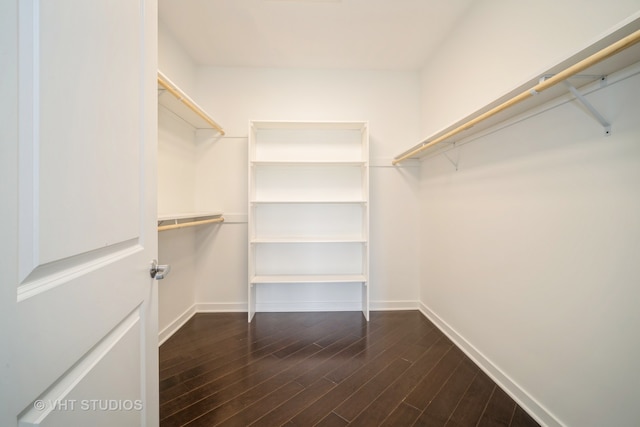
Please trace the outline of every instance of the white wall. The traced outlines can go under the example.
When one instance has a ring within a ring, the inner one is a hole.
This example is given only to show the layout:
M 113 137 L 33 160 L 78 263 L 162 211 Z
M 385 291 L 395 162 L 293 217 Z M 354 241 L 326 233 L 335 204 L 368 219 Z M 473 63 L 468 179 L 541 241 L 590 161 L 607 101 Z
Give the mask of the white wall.
M 371 170 L 371 298 L 373 308 L 417 308 L 418 288 L 417 186 L 418 167 L 390 168 L 390 160 L 401 148 L 414 143 L 418 137 L 420 90 L 418 73 L 405 72 L 272 69 L 200 68 L 197 77 L 198 91 L 202 104 L 226 130 L 227 137 L 219 138 L 203 137 L 198 144 L 197 189 L 196 198 L 199 209 L 222 208 L 227 219 L 208 246 L 204 244 L 205 237 L 199 237 L 198 288 L 196 297 L 201 309 L 222 310 L 246 310 L 247 294 L 247 132 L 249 120 L 369 121 L 371 154 L 374 166 Z M 257 298 L 259 305 L 273 309 L 301 309 L 318 300 L 337 306 L 360 300 L 359 287 L 343 293 L 338 288 L 328 293 L 316 286 L 297 287 L 294 294 L 290 288 L 259 286 Z
M 422 73 L 422 92 L 421 137 L 426 137 L 454 123 L 531 79 L 536 78 L 553 66 L 596 41 L 640 10 L 640 0 L 617 0 L 606 2 L 598 0 L 540 0 L 533 2 L 498 0 L 479 0 L 472 3 L 465 16 L 424 66 Z
M 158 106 L 158 209 L 159 215 L 181 212 L 187 212 L 195 210 L 195 175 L 196 145 L 194 139 L 194 129 L 182 120 L 163 107 Z M 173 96 L 166 92 L 163 96 Z
M 195 171 L 196 155 L 195 132 L 192 127 L 160 105 L 158 111 L 158 215 L 195 211 L 196 206 L 195 199 Z M 158 282 L 159 320 L 160 342 L 167 338 L 194 311 L 196 282 L 196 229 L 188 228 L 159 232 L 159 263 L 172 265 L 172 270 L 166 278 Z M 195 66 L 160 20 L 159 25 L 159 68 L 167 77 L 197 100 L 194 87 Z M 161 96 L 172 96 L 166 93 Z
M 158 216 L 174 213 L 191 212 L 195 211 L 195 164 L 196 148 L 193 128 L 160 106 L 159 109 L 158 126 Z M 196 228 L 186 228 L 160 232 L 158 236 L 158 255 L 160 264 L 170 264 L 173 270 L 163 280 L 158 281 L 159 321 L 160 340 L 162 341 L 173 332 L 192 311 L 195 301 L 196 279 L 195 275 L 196 255 Z
M 196 65 L 192 59 L 177 41 L 171 32 L 163 21 L 159 18 L 158 27 L 158 68 L 170 79 L 184 91 L 189 94 L 194 94 Z
M 588 426 L 614 425 L 627 426 L 640 424 L 640 411 L 635 398 L 640 378 L 636 364 L 640 348 L 639 332 L 640 314 L 635 306 L 640 297 L 638 262 L 640 255 L 640 157 L 638 118 L 640 114 L 640 76 L 635 76 L 588 96 L 613 125 L 613 135 L 604 139 L 602 128 L 575 104 L 566 104 L 451 151 L 450 156 L 459 158 L 458 172 L 443 155 L 423 161 L 421 172 L 422 261 L 421 290 L 422 308 L 541 421 L 549 425 Z M 450 40 L 423 72 L 423 133 L 428 134 L 460 118 L 587 45 L 640 10 L 639 1 L 595 2 L 559 2 L 543 1 L 529 7 L 521 2 L 477 2 Z M 442 85 L 444 76 L 456 84 Z M 529 53 L 519 53 L 524 46 Z

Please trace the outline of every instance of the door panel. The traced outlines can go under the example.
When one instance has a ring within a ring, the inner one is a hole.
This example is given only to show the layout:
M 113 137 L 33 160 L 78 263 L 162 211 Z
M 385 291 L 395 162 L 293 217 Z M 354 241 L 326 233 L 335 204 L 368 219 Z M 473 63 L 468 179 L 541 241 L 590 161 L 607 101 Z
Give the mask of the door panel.
M 21 242 L 25 247 L 21 253 L 22 277 L 27 278 L 37 267 L 137 238 L 140 234 L 140 199 L 142 182 L 139 175 L 141 149 L 138 143 L 144 123 L 139 120 L 144 93 L 140 80 L 144 59 L 140 54 L 140 28 L 141 4 L 129 0 L 80 2 L 70 0 L 45 2 L 21 1 L 20 17 L 21 49 L 20 75 L 32 77 L 21 81 L 20 95 L 21 163 L 20 174 L 21 190 Z
M 17 168 L 6 169 L 16 197 L 8 200 L 18 213 L 14 223 L 0 229 L 8 239 L 0 244 L 0 252 L 17 261 L 10 267 L 1 264 L 3 274 L 13 289 L 11 300 L 0 302 L 12 327 L 8 331 L 9 354 L 0 353 L 11 373 L 2 376 L 12 393 L 1 407 L 11 413 L 0 416 L 0 424 L 28 426 L 111 425 L 157 425 L 157 286 L 149 274 L 150 261 L 157 257 L 156 206 L 156 137 L 157 9 L 155 0 L 45 0 L 20 0 L 16 9 L 5 8 L 14 21 L 13 32 L 2 30 L 9 39 L 1 48 L 17 42 L 18 52 L 9 57 L 17 71 L 14 81 L 18 92 L 0 100 L 1 111 L 18 111 L 2 122 L 18 129 L 17 136 L 7 140 L 8 148 L 15 149 Z M 17 234 L 4 232 L 17 227 Z
M 141 323 L 140 308 L 138 307 L 104 338 L 48 389 L 19 417 L 19 426 L 121 426 L 141 425 L 141 409 L 144 403 L 141 388 L 142 380 L 141 376 L 129 376 L 130 372 L 142 372 L 143 362 L 139 342 L 144 331 Z M 104 386 L 96 391 L 95 384 Z
M 136 282 L 150 282 L 150 277 L 143 267 L 137 272 L 130 269 L 120 271 L 126 264 L 136 262 L 144 266 L 148 263 L 139 256 L 142 252 L 111 263 L 87 274 L 79 274 L 77 278 L 70 280 L 48 291 L 39 293 L 18 303 L 15 320 L 19 333 L 15 350 L 21 357 L 14 366 L 14 372 L 20 377 L 20 382 L 14 392 L 19 401 L 26 402 L 24 409 L 54 383 L 60 380 L 69 368 L 82 358 L 132 312 L 144 303 L 146 299 L 142 289 Z M 132 376 L 141 375 L 137 372 L 130 372 Z M 144 343 L 137 343 L 138 348 Z

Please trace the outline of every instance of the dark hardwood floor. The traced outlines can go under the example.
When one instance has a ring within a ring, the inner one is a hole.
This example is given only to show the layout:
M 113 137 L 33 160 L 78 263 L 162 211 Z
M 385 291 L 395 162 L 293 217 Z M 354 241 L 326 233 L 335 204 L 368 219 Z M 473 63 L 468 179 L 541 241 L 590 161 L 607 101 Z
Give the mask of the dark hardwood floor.
M 160 410 L 161 426 L 314 426 L 538 426 L 536 422 L 482 372 L 430 322 L 417 311 L 373 312 L 369 323 L 357 312 L 303 313 L 258 313 L 249 325 L 245 313 L 197 314 L 160 347 Z

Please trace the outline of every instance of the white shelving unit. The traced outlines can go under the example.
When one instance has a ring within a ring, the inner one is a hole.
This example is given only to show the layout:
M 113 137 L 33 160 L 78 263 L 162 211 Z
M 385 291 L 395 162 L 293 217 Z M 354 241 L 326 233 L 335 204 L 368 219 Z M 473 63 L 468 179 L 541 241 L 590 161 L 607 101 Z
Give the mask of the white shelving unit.
M 251 321 L 256 311 L 256 287 L 264 283 L 292 285 L 303 283 L 362 283 L 362 310 L 367 321 L 369 317 L 369 182 L 368 127 L 366 122 L 276 122 L 254 121 L 249 124 L 249 243 L 248 321 Z

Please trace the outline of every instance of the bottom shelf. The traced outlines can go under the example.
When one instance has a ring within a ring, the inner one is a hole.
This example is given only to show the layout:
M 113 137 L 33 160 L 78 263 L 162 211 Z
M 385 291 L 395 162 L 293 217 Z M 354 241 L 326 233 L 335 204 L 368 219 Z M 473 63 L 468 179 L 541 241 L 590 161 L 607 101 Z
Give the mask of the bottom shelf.
M 257 311 L 276 312 L 335 311 L 352 311 L 361 309 L 365 319 L 369 322 L 369 285 L 366 274 L 303 274 L 280 275 L 273 274 L 269 275 L 256 275 L 251 277 L 248 288 L 248 322 L 251 322 Z
M 251 284 L 266 283 L 366 283 L 367 281 L 366 276 L 359 274 L 351 274 L 347 275 L 262 275 L 254 276 L 250 281 Z

